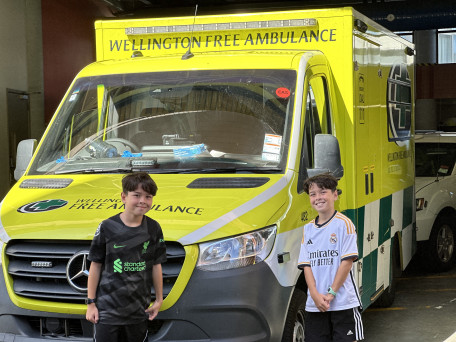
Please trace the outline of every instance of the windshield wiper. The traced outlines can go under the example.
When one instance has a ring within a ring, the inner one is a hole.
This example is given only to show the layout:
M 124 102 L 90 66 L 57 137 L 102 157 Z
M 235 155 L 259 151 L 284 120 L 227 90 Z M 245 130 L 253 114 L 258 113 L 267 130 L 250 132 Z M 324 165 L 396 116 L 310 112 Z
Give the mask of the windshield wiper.
M 264 168 L 258 167 L 254 168 L 250 167 L 246 168 L 238 168 L 234 167 L 232 168 L 206 168 L 198 169 L 180 170 L 180 173 L 240 173 L 238 172 L 247 173 L 277 173 L 282 172 L 282 168 Z
M 73 174 L 71 173 L 80 174 L 87 174 L 108 173 L 129 173 L 137 170 L 128 167 L 126 168 L 83 168 L 79 169 L 63 170 L 58 170 L 52 173 L 55 174 Z
M 54 172 L 54 174 L 85 174 L 108 173 L 129 173 L 137 171 L 142 171 L 157 174 L 182 174 L 203 173 L 207 174 L 214 173 L 262 173 L 268 174 L 273 173 L 278 173 L 283 172 L 281 168 L 234 168 L 206 168 L 198 169 L 194 168 L 184 169 L 164 169 L 153 167 L 154 168 L 140 167 L 123 167 L 121 168 L 86 168 L 67 170 L 59 170 Z

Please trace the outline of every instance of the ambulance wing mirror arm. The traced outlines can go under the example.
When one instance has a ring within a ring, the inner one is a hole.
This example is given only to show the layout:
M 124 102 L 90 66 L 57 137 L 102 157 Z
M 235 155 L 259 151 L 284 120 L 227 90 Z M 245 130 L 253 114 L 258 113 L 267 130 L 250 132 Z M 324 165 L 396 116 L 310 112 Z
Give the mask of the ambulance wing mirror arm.
M 16 160 L 16 167 L 14 171 L 14 176 L 15 180 L 19 180 L 25 172 L 32 158 L 35 149 L 37 144 L 37 139 L 26 139 L 28 140 L 23 140 L 19 142 L 17 149 Z
M 344 172 L 343 167 L 341 163 L 341 158 L 339 144 L 337 139 L 335 136 L 328 134 L 318 134 L 315 136 L 314 149 L 314 162 L 315 168 L 308 170 L 308 177 L 319 174 L 329 172 L 333 174 L 333 176 L 339 179 L 343 176 Z

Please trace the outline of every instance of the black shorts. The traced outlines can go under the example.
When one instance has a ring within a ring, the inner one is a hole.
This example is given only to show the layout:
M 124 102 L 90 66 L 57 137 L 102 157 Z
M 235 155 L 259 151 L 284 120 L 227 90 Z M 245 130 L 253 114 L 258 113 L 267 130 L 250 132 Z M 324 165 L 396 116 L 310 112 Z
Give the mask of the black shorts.
M 316 312 L 306 312 L 305 321 L 305 342 L 324 342 L 328 341 L 341 342 L 346 342 L 359 341 L 364 339 L 361 315 L 357 307 L 350 309 L 338 311 Z
M 137 324 L 121 325 L 114 325 L 104 324 L 98 323 L 94 325 L 94 342 L 142 342 L 147 341 L 147 322 L 146 320 L 142 323 Z

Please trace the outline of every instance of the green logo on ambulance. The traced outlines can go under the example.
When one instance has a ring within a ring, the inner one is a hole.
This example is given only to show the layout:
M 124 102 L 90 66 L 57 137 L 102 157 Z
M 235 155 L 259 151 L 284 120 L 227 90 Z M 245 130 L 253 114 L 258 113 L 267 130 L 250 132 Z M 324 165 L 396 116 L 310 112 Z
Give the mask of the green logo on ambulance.
M 58 199 L 53 199 L 49 200 L 46 200 L 34 202 L 27 204 L 24 205 L 17 209 L 18 212 L 23 213 L 36 213 L 49 211 L 53 210 L 58 209 L 66 205 L 68 202 L 64 200 Z

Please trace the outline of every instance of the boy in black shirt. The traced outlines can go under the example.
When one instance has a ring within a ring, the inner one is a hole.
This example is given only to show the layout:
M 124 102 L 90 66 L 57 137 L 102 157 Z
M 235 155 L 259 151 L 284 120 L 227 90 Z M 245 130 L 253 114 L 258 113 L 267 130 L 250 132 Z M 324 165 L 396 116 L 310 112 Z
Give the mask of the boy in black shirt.
M 91 265 L 89 270 L 87 308 L 86 319 L 94 324 L 94 341 L 101 342 L 115 342 L 119 341 L 138 342 L 147 340 L 147 319 L 153 320 L 158 313 L 163 301 L 163 280 L 161 264 L 166 261 L 166 249 L 162 231 L 158 222 L 146 216 L 146 212 L 150 210 L 153 199 L 157 191 L 157 185 L 145 171 L 127 175 L 122 180 L 123 191 L 121 197 L 126 209 L 123 212 L 103 221 L 99 226 L 92 242 L 89 257 Z M 156 296 L 155 302 L 149 307 L 151 300 L 151 288 L 153 284 Z

